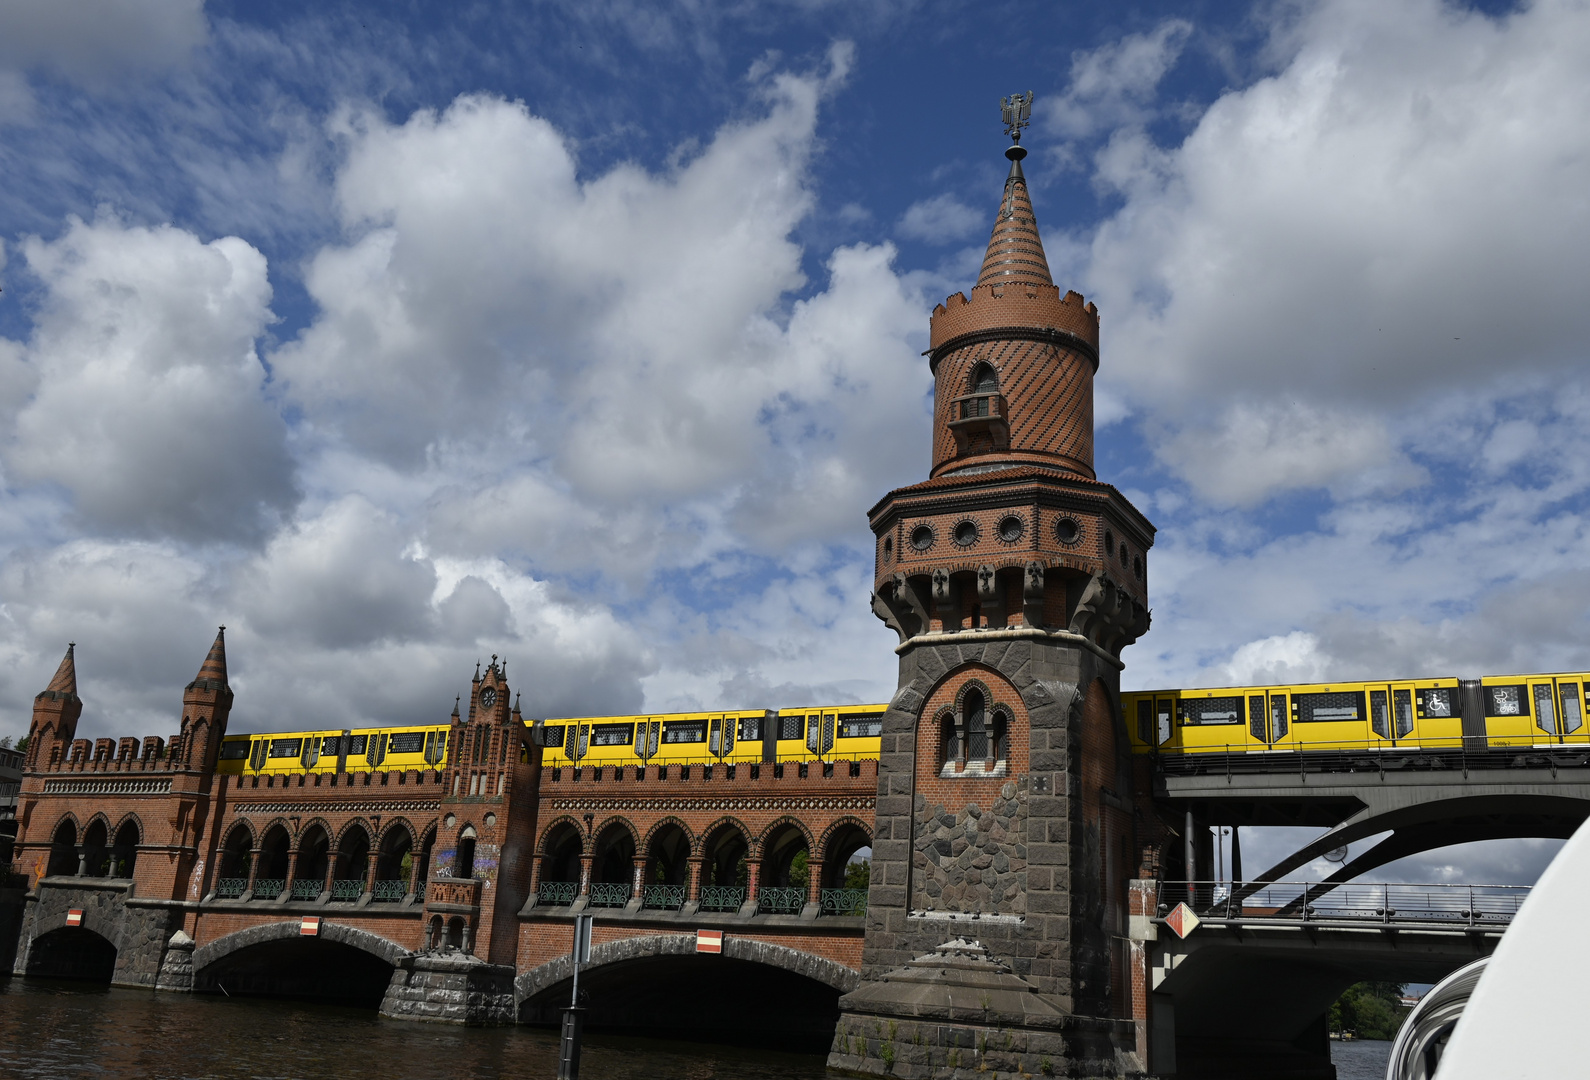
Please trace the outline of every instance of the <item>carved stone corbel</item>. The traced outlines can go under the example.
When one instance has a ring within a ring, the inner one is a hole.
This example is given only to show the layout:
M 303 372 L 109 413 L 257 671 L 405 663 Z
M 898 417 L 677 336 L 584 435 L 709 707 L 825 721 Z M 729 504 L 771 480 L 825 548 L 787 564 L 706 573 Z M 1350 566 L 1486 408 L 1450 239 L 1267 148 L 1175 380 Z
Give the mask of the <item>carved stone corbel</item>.
M 932 571 L 932 586 L 934 606 L 934 612 L 945 630 L 959 629 L 959 612 L 951 575 L 947 569 L 941 567 Z
M 990 564 L 982 564 L 977 571 L 977 586 L 978 598 L 984 625 L 991 627 L 1000 627 L 1004 626 L 1003 600 L 999 587 L 997 570 Z
M 1045 592 L 1045 569 L 1043 563 L 1036 561 L 1029 561 L 1024 568 L 1023 581 L 1023 600 L 1022 604 L 1023 620 L 1026 625 L 1035 627 L 1043 625 L 1043 615 Z

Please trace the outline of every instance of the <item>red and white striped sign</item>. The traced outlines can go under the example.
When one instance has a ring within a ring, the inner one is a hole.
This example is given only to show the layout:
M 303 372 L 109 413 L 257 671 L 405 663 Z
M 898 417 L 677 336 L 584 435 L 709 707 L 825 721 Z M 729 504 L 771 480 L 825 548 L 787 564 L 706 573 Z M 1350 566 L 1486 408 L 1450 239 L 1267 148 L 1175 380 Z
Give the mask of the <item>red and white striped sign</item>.
M 708 953 L 717 954 L 722 952 L 724 932 L 717 930 L 698 929 L 696 947 L 698 953 Z
M 321 928 L 321 917 L 316 917 L 309 916 L 301 918 L 300 929 L 300 936 L 319 936 Z
M 1186 903 L 1180 903 L 1165 917 L 1165 922 L 1180 938 L 1184 938 L 1200 925 L 1200 919 Z
M 66 925 L 69 927 L 81 927 L 84 913 L 82 909 L 69 909 L 66 918 Z

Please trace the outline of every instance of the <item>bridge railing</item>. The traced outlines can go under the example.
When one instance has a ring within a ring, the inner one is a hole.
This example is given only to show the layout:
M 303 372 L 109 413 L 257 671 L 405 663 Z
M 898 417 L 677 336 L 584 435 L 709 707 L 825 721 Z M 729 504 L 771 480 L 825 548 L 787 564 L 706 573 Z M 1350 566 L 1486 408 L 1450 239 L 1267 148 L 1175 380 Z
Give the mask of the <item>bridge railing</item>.
M 1235 893 L 1228 882 L 1161 882 L 1158 914 L 1163 917 L 1179 903 L 1186 902 L 1204 920 L 1446 924 L 1473 927 L 1503 926 L 1511 922 L 1530 892 L 1531 886 L 1439 884 L 1341 884 L 1325 882 L 1275 882 L 1250 892 L 1251 886 L 1240 886 Z
M 1161 750 L 1156 755 L 1157 768 L 1166 776 L 1228 776 L 1286 773 L 1412 773 L 1428 771 L 1463 772 L 1509 769 L 1570 769 L 1590 767 L 1590 745 L 1461 747 L 1335 741 L 1316 745 L 1305 742 L 1274 749 L 1255 749 L 1243 744 Z M 1448 745 L 1455 740 L 1442 739 Z

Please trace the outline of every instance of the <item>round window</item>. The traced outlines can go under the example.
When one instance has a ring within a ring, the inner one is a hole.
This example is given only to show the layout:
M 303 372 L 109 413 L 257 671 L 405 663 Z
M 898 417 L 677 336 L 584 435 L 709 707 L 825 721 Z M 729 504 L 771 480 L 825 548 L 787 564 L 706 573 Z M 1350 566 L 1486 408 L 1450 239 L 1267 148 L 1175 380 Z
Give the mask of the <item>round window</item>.
M 1115 540 L 1112 532 L 1106 531 L 1104 539 L 1106 556 L 1113 556 L 1115 553 Z
M 931 547 L 935 539 L 932 527 L 926 524 L 918 525 L 912 532 L 910 540 L 912 547 L 919 551 L 925 551 Z
M 1080 527 L 1077 521 L 1068 517 L 1062 517 L 1056 524 L 1056 535 L 1060 542 L 1068 545 L 1076 543 L 1080 537 Z
M 974 545 L 979 537 L 979 530 L 974 521 L 965 520 L 956 525 L 954 532 L 954 539 L 957 544 L 964 547 Z
M 1010 515 L 1001 520 L 998 528 L 1000 539 L 1008 543 L 1013 543 L 1021 539 L 1025 528 L 1023 519 L 1015 515 Z

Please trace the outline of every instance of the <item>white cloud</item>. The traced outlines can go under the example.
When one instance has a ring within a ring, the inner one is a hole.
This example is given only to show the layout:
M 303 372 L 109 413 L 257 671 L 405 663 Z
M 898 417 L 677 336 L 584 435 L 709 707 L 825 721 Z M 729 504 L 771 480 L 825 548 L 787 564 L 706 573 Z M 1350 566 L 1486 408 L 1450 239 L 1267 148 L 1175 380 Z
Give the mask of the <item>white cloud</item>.
M 58 241 L 26 240 L 21 247 L 29 269 L 44 285 L 44 298 L 25 346 L 0 341 L 0 360 L 17 376 L 1 405 L 14 420 L 11 436 L 0 444 L 0 452 L 13 482 L 60 485 L 81 522 L 90 529 L 197 540 L 258 538 L 295 500 L 284 425 L 261 391 L 266 376 L 254 347 L 271 317 L 265 258 L 236 236 L 205 243 L 180 228 L 129 228 L 108 219 L 89 224 L 74 219 Z
M 941 194 L 912 204 L 902 217 L 896 229 L 898 235 L 934 244 L 953 244 L 971 237 L 988 227 L 988 216 L 972 208 L 950 194 Z
M 1241 489 L 1249 498 L 1386 466 L 1386 454 L 1342 453 L 1339 440 L 1322 438 L 1288 452 L 1288 466 L 1245 478 L 1251 459 L 1182 459 L 1174 451 L 1227 425 L 1233 398 L 1263 412 L 1303 401 L 1311 411 L 1352 413 L 1361 429 L 1401 421 L 1433 394 L 1463 387 L 1489 392 L 1499 373 L 1582 371 L 1590 318 L 1578 285 L 1590 272 L 1590 130 L 1577 119 L 1590 110 L 1590 11 L 1580 4 L 1544 0 L 1497 19 L 1429 0 L 1396 5 L 1336 0 L 1310 7 L 1276 32 L 1277 73 L 1217 99 L 1180 146 L 1161 150 L 1136 129 L 1119 131 L 1099 154 L 1097 176 L 1126 202 L 1097 232 L 1086 279 L 1112 329 L 1102 379 L 1163 432 L 1166 463 L 1207 492 Z
M 1149 33 L 1131 34 L 1097 49 L 1074 53 L 1067 90 L 1058 99 L 1042 100 L 1039 108 L 1046 130 L 1064 138 L 1078 138 L 1111 128 L 1143 124 L 1157 112 L 1155 98 L 1161 80 L 1173 68 L 1193 30 L 1192 24 L 1182 19 L 1167 19 Z

